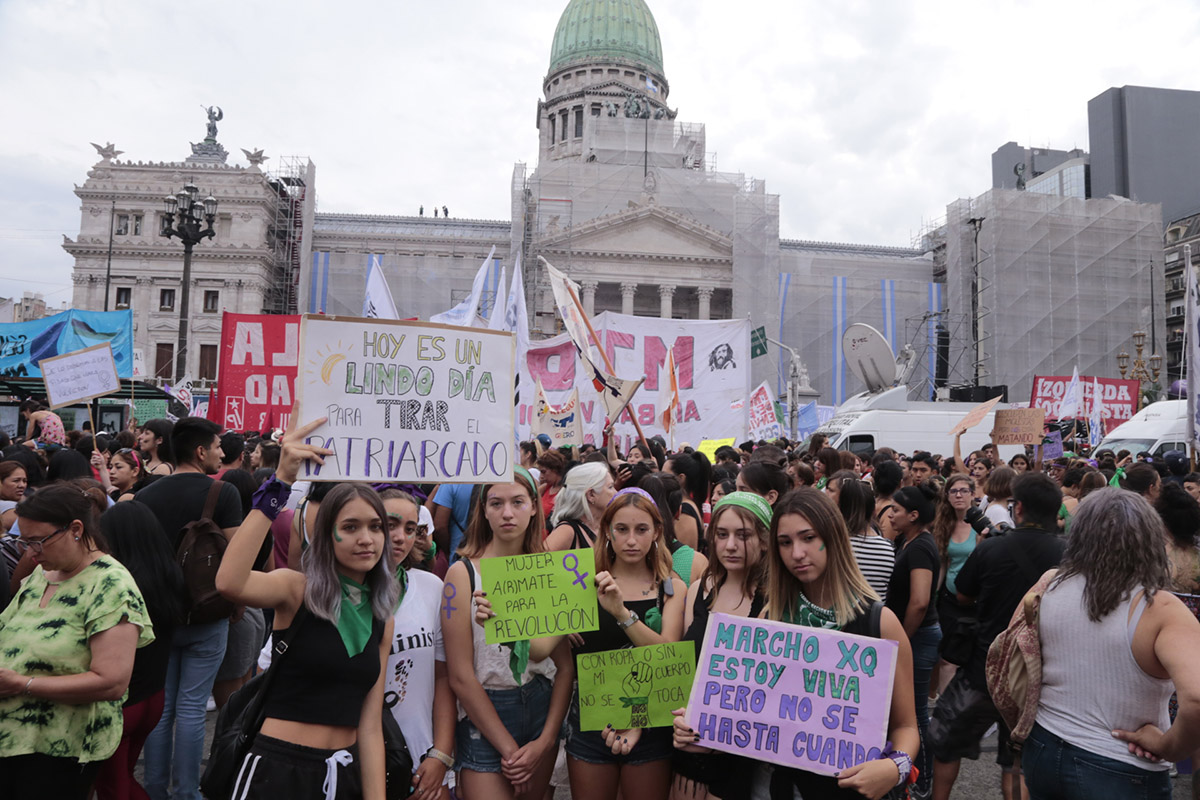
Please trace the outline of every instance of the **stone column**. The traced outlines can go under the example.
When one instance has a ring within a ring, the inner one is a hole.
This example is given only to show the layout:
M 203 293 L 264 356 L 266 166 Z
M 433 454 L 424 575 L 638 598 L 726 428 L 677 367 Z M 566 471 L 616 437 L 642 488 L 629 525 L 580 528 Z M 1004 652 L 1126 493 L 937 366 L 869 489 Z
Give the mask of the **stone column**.
M 698 300 L 698 319 L 703 320 L 709 320 L 711 317 L 711 299 L 714 292 L 714 287 L 701 286 L 696 288 Z
M 638 284 L 634 282 L 626 282 L 620 284 L 620 289 L 622 297 L 622 314 L 629 315 L 634 315 L 634 299 Z
M 672 319 L 672 309 L 673 295 L 676 287 L 673 285 L 659 285 L 658 289 L 660 297 L 660 317 L 664 319 Z
M 589 317 L 593 317 L 595 313 L 594 305 L 595 301 L 595 296 L 599 283 L 592 280 L 580 281 L 580 285 L 582 292 L 582 302 L 586 313 Z

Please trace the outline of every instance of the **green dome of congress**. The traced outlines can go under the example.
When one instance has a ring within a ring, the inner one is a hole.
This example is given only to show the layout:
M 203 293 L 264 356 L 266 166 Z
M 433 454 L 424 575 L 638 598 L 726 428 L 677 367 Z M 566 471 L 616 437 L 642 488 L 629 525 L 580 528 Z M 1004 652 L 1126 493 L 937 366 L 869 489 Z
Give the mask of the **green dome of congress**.
M 663 75 L 662 50 L 658 29 L 652 14 L 643 0 L 570 0 L 560 19 L 554 35 L 550 61 L 550 72 L 572 63 L 619 60 L 639 63 L 659 74 Z

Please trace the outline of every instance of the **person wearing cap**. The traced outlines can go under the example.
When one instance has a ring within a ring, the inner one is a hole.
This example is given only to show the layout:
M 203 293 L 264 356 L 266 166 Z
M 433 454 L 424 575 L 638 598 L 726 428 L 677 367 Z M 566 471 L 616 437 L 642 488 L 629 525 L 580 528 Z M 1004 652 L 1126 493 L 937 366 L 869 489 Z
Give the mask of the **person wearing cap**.
M 1166 481 L 1176 483 L 1182 486 L 1185 478 L 1189 470 L 1189 463 L 1187 455 L 1184 451 L 1178 450 L 1172 450 L 1165 453 L 1164 458 L 1167 467 L 1168 475 L 1163 479 Z
M 724 496 L 716 505 L 706 532 L 707 548 L 712 557 L 706 570 L 690 587 L 686 596 L 683 641 L 694 642 L 698 659 L 712 611 L 753 619 L 759 616 L 765 601 L 768 535 L 772 514 L 771 506 L 758 494 L 735 491 Z M 674 794 L 698 797 L 706 793 L 727 800 L 747 800 L 750 795 L 754 762 L 746 758 L 718 752 L 695 744 L 695 733 L 684 721 L 685 708 L 674 710 Z

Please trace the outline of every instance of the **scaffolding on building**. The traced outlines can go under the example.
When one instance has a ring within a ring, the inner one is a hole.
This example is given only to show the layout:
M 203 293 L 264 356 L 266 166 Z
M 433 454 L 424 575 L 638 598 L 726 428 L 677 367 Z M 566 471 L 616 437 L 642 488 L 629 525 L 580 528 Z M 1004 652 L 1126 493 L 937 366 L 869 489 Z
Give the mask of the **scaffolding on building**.
M 265 174 L 266 183 L 273 195 L 272 215 L 267 224 L 267 241 L 272 251 L 271 280 L 264 297 L 264 314 L 297 314 L 299 282 L 301 273 L 306 203 L 310 202 L 309 192 L 314 191 L 310 185 L 311 163 L 307 157 L 293 156 L 281 156 L 273 169 Z

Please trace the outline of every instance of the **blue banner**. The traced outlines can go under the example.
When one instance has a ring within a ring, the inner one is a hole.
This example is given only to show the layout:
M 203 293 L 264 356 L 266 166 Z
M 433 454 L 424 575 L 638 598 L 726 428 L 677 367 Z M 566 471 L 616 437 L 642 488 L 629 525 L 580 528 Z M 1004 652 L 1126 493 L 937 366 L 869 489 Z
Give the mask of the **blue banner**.
M 41 371 L 37 364 L 44 359 L 73 352 L 91 346 L 108 342 L 112 350 L 118 376 L 123 379 L 131 378 L 133 370 L 132 314 L 130 310 L 103 312 L 71 310 L 41 319 L 20 323 L 0 324 L 0 377 L 41 377 Z

